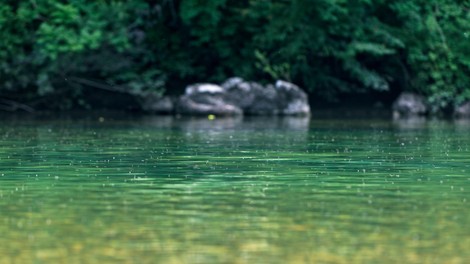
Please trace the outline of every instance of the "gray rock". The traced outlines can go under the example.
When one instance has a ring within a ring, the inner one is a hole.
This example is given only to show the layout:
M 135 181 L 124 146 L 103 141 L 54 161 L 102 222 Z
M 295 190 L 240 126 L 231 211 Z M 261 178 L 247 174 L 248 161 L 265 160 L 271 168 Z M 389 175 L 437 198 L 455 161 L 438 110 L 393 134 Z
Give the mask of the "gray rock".
M 186 87 L 185 92 L 186 95 L 201 94 L 205 93 L 210 94 L 217 94 L 225 92 L 223 91 L 225 90 L 221 87 L 217 85 L 208 83 L 203 83 L 201 84 L 196 84 Z
M 222 82 L 221 86 L 224 90 L 228 90 L 245 81 L 242 78 L 238 77 L 233 77 L 228 79 L 223 83 Z
M 226 92 L 226 100 L 233 104 L 238 106 L 243 110 L 245 114 L 252 115 L 309 115 L 310 111 L 307 94 L 295 85 L 284 81 L 277 81 L 275 86 L 271 85 L 263 86 L 260 84 L 253 82 L 247 82 L 237 76 L 229 79 L 221 85 Z
M 243 113 L 241 109 L 233 105 L 227 104 L 221 100 L 216 98 L 211 98 L 211 100 L 202 100 L 205 102 L 198 101 L 188 96 L 182 96 L 179 100 L 176 109 L 177 114 L 190 115 L 211 115 L 209 114 L 224 116 L 240 115 Z
M 461 118 L 469 118 L 470 116 L 470 101 L 466 101 L 468 102 L 465 102 L 454 109 L 454 116 Z
M 236 77 L 235 78 L 231 78 L 222 84 L 222 86 L 225 92 L 225 99 L 231 104 L 236 105 L 246 112 L 249 107 L 254 104 L 256 98 L 256 94 L 252 91 L 258 89 L 262 90 L 262 87 L 257 87 L 257 85 L 253 83 L 249 83 L 244 81 L 240 78 Z
M 393 114 L 394 118 L 410 117 L 421 116 L 426 115 L 428 111 L 428 107 L 424 97 L 413 93 L 408 92 L 404 92 L 400 94 L 400 95 L 392 105 Z
M 276 115 L 280 113 L 277 90 L 272 85 L 268 85 L 264 87 L 259 84 L 255 83 L 251 83 L 250 86 L 251 88 L 248 96 L 246 97 L 250 99 L 240 103 L 242 104 L 240 105 L 246 114 L 251 115 Z M 231 93 L 228 93 L 228 96 L 231 97 Z
M 180 97 L 176 105 L 176 113 L 186 115 L 211 115 L 209 114 L 226 116 L 235 115 L 239 115 L 243 113 L 240 108 L 227 102 L 224 97 L 225 93 L 223 88 L 214 84 L 194 84 L 196 85 L 191 85 L 186 88 L 185 94 Z
M 306 93 L 302 91 L 299 87 L 291 83 L 280 80 L 278 80 L 275 85 L 278 95 L 278 101 L 281 105 L 279 107 L 283 115 L 308 115 L 310 112 L 310 107 L 308 103 L 308 97 Z

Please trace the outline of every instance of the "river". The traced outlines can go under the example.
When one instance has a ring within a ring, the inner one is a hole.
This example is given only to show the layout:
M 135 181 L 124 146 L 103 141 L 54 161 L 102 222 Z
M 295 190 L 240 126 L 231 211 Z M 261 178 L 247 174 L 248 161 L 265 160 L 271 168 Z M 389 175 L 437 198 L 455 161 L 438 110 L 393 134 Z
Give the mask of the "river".
M 470 263 L 470 211 L 470 121 L 423 120 L 393 120 L 381 118 L 221 118 L 209 119 L 139 116 L 95 116 L 86 118 L 6 118 L 0 125 L 0 263 L 349 263 Z

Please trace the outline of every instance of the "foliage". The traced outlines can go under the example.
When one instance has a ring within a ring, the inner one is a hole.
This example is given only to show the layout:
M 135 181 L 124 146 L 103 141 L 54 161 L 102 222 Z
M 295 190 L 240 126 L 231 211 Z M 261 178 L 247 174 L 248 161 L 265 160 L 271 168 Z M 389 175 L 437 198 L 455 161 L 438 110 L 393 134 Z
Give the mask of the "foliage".
M 266 55 L 260 52 L 259 50 L 255 50 L 255 56 L 257 60 L 256 64 L 255 64 L 258 69 L 267 74 L 272 78 L 275 79 L 281 79 L 289 81 L 291 80 L 290 73 L 291 69 L 290 68 L 290 64 L 286 63 L 285 63 L 278 65 L 273 65 L 266 56 Z
M 397 14 L 400 20 L 398 26 L 403 27 L 400 37 L 406 41 L 406 62 L 410 69 L 410 89 L 427 95 L 434 111 L 444 110 L 470 99 L 470 55 L 468 49 L 470 26 L 470 2 L 445 0 L 417 1 L 405 1 L 392 3 L 391 7 Z
M 88 105 L 89 87 L 72 79 L 79 78 L 91 80 L 132 93 L 148 90 L 178 94 L 187 83 L 205 81 L 219 82 L 233 75 L 261 81 L 280 79 L 290 80 L 306 88 L 314 95 L 334 100 L 342 94 L 380 92 L 392 95 L 401 90 L 409 90 L 426 95 L 436 112 L 448 109 L 470 98 L 470 53 L 466 51 L 470 35 L 470 5 L 468 1 L 436 0 L 359 0 L 355 1 L 335 0 L 302 0 L 280 1 L 250 0 L 221 0 L 205 1 L 197 0 L 121 1 L 61 0 L 21 1 L 3 0 L 0 9 L 0 97 L 26 102 L 35 106 L 68 108 Z
M 389 78 L 381 68 L 375 67 L 379 59 L 385 59 L 396 52 L 396 48 L 403 46 L 401 41 L 387 32 L 386 27 L 377 17 L 373 15 L 374 7 L 367 1 L 357 1 L 353 3 L 347 1 L 325 0 L 294 0 L 283 4 L 272 3 L 270 20 L 264 33 L 256 38 L 259 44 L 267 54 L 272 54 L 272 59 L 278 63 L 289 63 L 293 80 L 326 97 L 335 98 L 339 92 L 359 92 L 372 89 L 372 90 L 389 91 Z
M 138 39 L 133 35 L 143 22 L 135 18 L 134 14 L 147 8 L 144 3 L 105 2 L 78 0 L 65 2 L 53 0 L 42 1 L 22 1 L 0 6 L 0 30 L 2 34 L 0 60 L 3 62 L 0 67 L 1 81 L 0 91 L 3 96 L 24 101 L 39 107 L 50 107 L 69 108 L 79 105 L 87 107 L 83 86 L 69 81 L 75 77 L 85 76 L 87 78 L 101 80 L 104 84 L 124 86 L 129 90 L 144 89 L 160 90 L 162 73 L 145 68 L 150 64 L 140 58 L 143 54 L 143 48 L 139 47 Z

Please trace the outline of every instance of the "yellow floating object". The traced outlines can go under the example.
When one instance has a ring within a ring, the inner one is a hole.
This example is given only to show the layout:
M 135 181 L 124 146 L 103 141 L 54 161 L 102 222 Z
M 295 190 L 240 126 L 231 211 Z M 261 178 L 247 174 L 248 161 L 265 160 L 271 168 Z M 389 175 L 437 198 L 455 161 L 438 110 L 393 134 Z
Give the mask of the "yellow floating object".
M 211 114 L 209 114 L 208 117 L 209 120 L 214 120 L 216 118 L 215 115 Z

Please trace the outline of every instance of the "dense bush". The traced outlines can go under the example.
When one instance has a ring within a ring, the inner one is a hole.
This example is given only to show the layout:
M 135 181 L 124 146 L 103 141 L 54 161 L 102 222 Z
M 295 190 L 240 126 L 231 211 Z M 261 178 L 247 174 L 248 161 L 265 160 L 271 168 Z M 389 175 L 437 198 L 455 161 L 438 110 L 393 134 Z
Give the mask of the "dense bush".
M 2 96 L 31 104 L 38 107 L 61 108 L 69 108 L 77 106 L 87 107 L 87 98 L 84 94 L 84 88 L 78 80 L 97 80 L 107 88 L 119 90 L 121 86 L 128 90 L 161 89 L 164 74 L 152 67 L 146 57 L 149 53 L 145 47 L 140 35 L 145 23 L 142 19 L 147 11 L 147 6 L 144 2 L 132 1 L 125 2 L 115 1 L 108 2 L 76 0 L 65 3 L 55 0 L 45 0 L 41 1 L 10 1 L 0 7 L 0 31 L 2 35 L 0 42 L 0 72 L 1 76 L 0 91 Z
M 257 0 L 222 0 L 204 1 L 198 0 L 124 1 L 58 0 L 24 1 L 1 0 L 0 13 L 0 97 L 27 103 L 37 107 L 69 108 L 89 105 L 90 89 L 105 88 L 118 91 L 135 92 L 150 90 L 160 92 L 179 93 L 186 83 L 201 81 L 220 81 L 232 75 L 264 81 L 280 78 L 290 80 L 303 86 L 313 94 L 334 100 L 344 93 L 362 93 L 410 90 L 426 95 L 436 111 L 445 110 L 470 98 L 470 52 L 465 51 L 470 35 L 470 5 L 468 1 L 434 0 L 360 0 L 356 1 L 316 0 L 269 1 Z
M 396 1 L 389 5 L 390 9 L 396 14 L 396 34 L 406 43 L 404 48 L 407 83 L 410 90 L 421 92 L 428 97 L 434 111 L 445 110 L 466 100 L 470 99 L 470 53 L 468 49 L 470 38 L 470 2 L 466 1 L 440 0 L 416 0 L 412 1 Z

